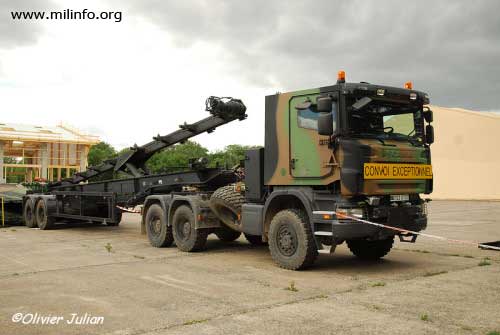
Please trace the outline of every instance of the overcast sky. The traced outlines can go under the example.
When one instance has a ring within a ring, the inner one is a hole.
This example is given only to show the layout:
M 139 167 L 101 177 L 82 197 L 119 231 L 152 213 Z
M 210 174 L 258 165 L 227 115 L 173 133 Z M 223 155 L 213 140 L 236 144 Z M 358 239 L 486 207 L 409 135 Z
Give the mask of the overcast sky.
M 212 134 L 198 136 L 196 140 L 211 149 L 221 148 L 228 144 L 263 144 L 264 98 L 267 94 L 334 84 L 338 69 L 346 70 L 348 81 L 360 81 L 399 86 L 410 80 L 416 88 L 430 93 L 432 104 L 478 110 L 500 110 L 500 1 L 318 1 L 219 1 L 215 0 L 177 1 L 101 0 L 73 1 L 0 0 L 0 121 L 46 125 L 53 125 L 63 121 L 97 135 L 119 148 L 148 142 L 153 135 L 168 133 L 185 121 L 192 122 L 205 117 L 204 100 L 209 95 L 229 95 L 243 99 L 248 107 L 249 120 L 223 126 Z M 16 21 L 11 19 L 10 10 L 81 10 L 85 8 L 94 11 L 122 11 L 122 22 L 110 20 Z

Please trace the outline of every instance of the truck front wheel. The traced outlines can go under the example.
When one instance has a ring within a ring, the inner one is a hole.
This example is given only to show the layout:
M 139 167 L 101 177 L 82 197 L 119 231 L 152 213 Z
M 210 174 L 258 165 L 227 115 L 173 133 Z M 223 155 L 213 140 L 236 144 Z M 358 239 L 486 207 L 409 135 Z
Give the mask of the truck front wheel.
M 291 270 L 298 270 L 303 269 L 313 264 L 318 255 L 317 248 L 308 221 L 304 212 L 297 209 L 288 209 L 278 212 L 271 221 L 269 232 L 269 248 L 273 259 L 280 267 Z
M 366 260 L 376 260 L 381 258 L 388 254 L 392 247 L 394 240 L 393 236 L 386 239 L 380 240 L 368 241 L 370 240 L 348 240 L 347 244 L 351 252 L 356 256 L 361 259 Z
M 208 233 L 208 229 L 195 229 L 195 219 L 194 214 L 191 208 L 185 205 L 182 205 L 175 210 L 172 221 L 174 239 L 177 247 L 182 251 L 191 252 L 202 250 L 206 243 Z
M 148 239 L 151 245 L 158 248 L 163 247 L 168 247 L 172 245 L 174 239 L 173 238 L 172 227 L 167 225 L 166 216 L 161 206 L 157 204 L 152 204 L 147 210 L 145 219 L 145 223 Z

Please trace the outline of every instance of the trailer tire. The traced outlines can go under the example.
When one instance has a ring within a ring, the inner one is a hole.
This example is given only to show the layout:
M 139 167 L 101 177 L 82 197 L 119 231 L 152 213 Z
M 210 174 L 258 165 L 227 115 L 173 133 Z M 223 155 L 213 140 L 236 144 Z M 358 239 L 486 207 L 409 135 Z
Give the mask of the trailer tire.
M 239 218 L 241 214 L 241 209 L 242 205 L 245 201 L 244 197 L 241 193 L 236 191 L 234 185 L 227 185 L 216 190 L 212 195 L 210 199 L 210 207 L 214 213 L 221 221 L 225 225 L 233 230 L 241 232 L 242 228 Z
M 107 220 L 106 225 L 109 226 L 119 226 L 120 223 L 122 218 L 122 210 L 121 212 L 120 210 L 115 213 L 116 221 L 114 222 L 108 222 Z
M 146 231 L 148 239 L 151 245 L 158 248 L 171 246 L 174 240 L 172 231 L 172 227 L 167 224 L 166 216 L 161 206 L 157 204 L 152 204 L 147 210 L 145 220 Z
M 25 202 L 23 210 L 23 217 L 26 227 L 31 228 L 36 228 L 37 226 L 34 214 L 33 205 L 32 201 L 29 199 Z
M 376 240 L 372 241 L 366 240 L 347 240 L 348 247 L 353 254 L 359 258 L 365 260 L 377 260 L 383 257 L 388 254 L 392 247 L 394 242 L 394 236 L 393 236 L 383 240 Z
M 214 233 L 219 239 L 220 240 L 226 242 L 230 242 L 234 241 L 240 237 L 241 233 L 237 231 L 233 230 L 226 226 L 222 226 L 218 228 L 217 228 Z
M 262 241 L 262 236 L 258 235 L 253 235 L 247 234 L 245 233 L 244 235 L 247 241 L 251 244 L 256 246 L 260 246 L 267 245 L 267 242 Z
M 48 230 L 52 228 L 55 222 L 54 218 L 49 216 L 48 213 L 48 209 L 47 204 L 45 199 L 41 199 L 36 203 L 35 212 L 35 219 L 36 223 L 41 230 Z
M 273 259 L 281 268 L 292 270 L 300 270 L 311 266 L 315 261 L 318 255 L 316 244 L 308 221 L 304 212 L 298 209 L 286 209 L 278 212 L 273 218 L 270 225 L 269 234 L 269 248 Z
M 175 210 L 172 221 L 173 233 L 175 244 L 181 251 L 190 252 L 200 251 L 204 248 L 207 240 L 208 233 L 208 229 L 195 229 L 195 217 L 191 208 L 185 205 L 181 205 Z

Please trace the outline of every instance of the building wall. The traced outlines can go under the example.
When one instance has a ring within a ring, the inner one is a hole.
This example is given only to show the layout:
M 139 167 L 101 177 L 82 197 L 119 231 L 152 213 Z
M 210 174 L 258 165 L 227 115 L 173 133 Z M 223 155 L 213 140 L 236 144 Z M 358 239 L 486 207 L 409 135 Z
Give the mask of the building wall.
M 500 116 L 492 113 L 467 111 L 461 109 L 445 108 L 433 106 L 434 115 L 435 143 L 431 146 L 434 177 L 434 191 L 430 197 L 436 199 L 457 199 L 500 200 Z

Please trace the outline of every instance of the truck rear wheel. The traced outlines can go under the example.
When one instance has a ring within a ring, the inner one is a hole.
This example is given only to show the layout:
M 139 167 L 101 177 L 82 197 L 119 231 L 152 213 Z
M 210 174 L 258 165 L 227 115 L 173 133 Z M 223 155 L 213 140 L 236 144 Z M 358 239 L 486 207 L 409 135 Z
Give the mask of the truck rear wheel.
M 222 241 L 226 242 L 230 242 L 234 241 L 240 237 L 241 233 L 237 231 L 233 230 L 226 226 L 222 226 L 222 227 L 216 229 L 215 231 L 215 235 Z
M 195 229 L 195 219 L 194 214 L 191 208 L 185 205 L 182 205 L 175 210 L 172 221 L 174 239 L 177 246 L 181 251 L 192 252 L 202 250 L 205 246 L 208 234 L 208 230 L 204 229 Z
M 314 238 L 309 224 L 304 212 L 297 209 L 287 209 L 279 212 L 275 215 L 271 222 L 269 232 L 269 248 L 273 259 L 280 267 L 291 270 L 298 270 L 303 269 L 313 264 L 317 257 L 318 253 Z
M 245 233 L 244 235 L 246 239 L 250 244 L 258 246 L 267 245 L 267 243 L 262 241 L 262 236 L 258 235 L 253 235 L 247 234 Z
M 366 260 L 376 260 L 381 258 L 388 254 L 392 247 L 394 240 L 393 236 L 383 240 L 376 240 L 372 241 L 366 240 L 348 240 L 347 244 L 351 252 L 356 256 L 361 259 Z
M 25 202 L 23 212 L 23 217 L 26 227 L 31 228 L 35 228 L 37 227 L 34 214 L 33 205 L 30 199 L 29 199 Z
M 172 227 L 167 225 L 166 216 L 161 206 L 157 204 L 152 204 L 147 210 L 145 219 L 145 223 L 148 239 L 151 245 L 158 248 L 163 247 L 167 247 L 171 246 L 173 242 L 173 238 Z
M 35 209 L 35 219 L 36 223 L 41 230 L 47 230 L 52 228 L 54 224 L 55 220 L 55 219 L 49 216 L 48 211 L 47 204 L 45 199 L 40 199 L 37 203 Z
M 229 185 L 217 189 L 212 195 L 210 201 L 210 207 L 215 214 L 222 222 L 224 224 L 233 230 L 241 232 L 242 229 L 241 224 L 239 219 L 241 214 L 241 207 L 245 200 L 244 196 L 239 192 L 236 191 L 234 185 Z

